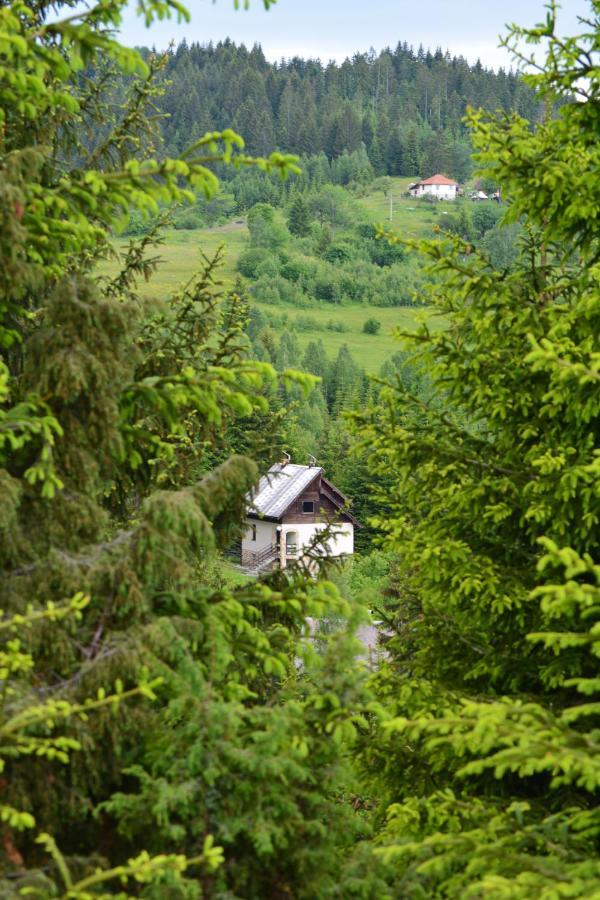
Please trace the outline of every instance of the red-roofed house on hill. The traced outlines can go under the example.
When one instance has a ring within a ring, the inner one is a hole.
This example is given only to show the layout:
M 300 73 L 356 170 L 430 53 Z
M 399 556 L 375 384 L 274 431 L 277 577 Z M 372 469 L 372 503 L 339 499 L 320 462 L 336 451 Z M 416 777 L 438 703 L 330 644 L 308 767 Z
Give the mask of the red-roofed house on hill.
M 412 196 L 417 197 L 430 196 L 439 200 L 455 200 L 459 192 L 459 184 L 455 181 L 446 177 L 445 175 L 439 173 L 409 186 L 409 192 Z

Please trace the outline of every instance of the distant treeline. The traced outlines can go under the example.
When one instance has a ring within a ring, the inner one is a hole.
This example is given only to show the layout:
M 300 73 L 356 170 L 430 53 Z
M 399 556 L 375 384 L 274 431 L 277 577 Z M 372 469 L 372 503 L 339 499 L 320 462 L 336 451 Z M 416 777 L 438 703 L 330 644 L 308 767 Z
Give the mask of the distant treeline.
M 227 40 L 216 44 L 188 44 L 184 41 L 169 54 L 165 71 L 166 90 L 158 105 L 166 116 L 162 124 L 164 143 L 169 154 L 179 153 L 190 141 L 215 128 L 233 127 L 244 136 L 248 152 L 262 155 L 276 149 L 306 156 L 324 153 L 329 161 L 364 148 L 375 175 L 426 175 L 440 170 L 461 180 L 469 176 L 471 167 L 469 142 L 462 119 L 468 106 L 515 111 L 531 120 L 537 120 L 541 109 L 533 91 L 512 71 L 486 69 L 479 61 L 473 65 L 438 48 L 434 53 L 399 42 L 395 49 L 358 54 L 340 64 L 295 58 L 277 63 L 268 62 L 259 46 L 250 49 Z

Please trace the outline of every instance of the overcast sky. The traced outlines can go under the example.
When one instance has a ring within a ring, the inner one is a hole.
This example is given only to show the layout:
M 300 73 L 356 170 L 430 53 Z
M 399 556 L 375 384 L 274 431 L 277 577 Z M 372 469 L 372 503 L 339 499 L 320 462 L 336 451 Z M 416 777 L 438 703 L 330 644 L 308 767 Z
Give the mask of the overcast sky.
M 356 52 L 367 52 L 371 46 L 378 50 L 405 40 L 417 47 L 449 49 L 452 55 L 463 55 L 472 63 L 479 57 L 486 67 L 510 66 L 510 59 L 504 50 L 498 48 L 498 36 L 504 32 L 507 21 L 529 26 L 544 19 L 544 0 L 279 0 L 267 13 L 260 0 L 252 0 L 250 10 L 234 11 L 233 0 L 186 0 L 193 19 L 189 25 L 179 26 L 173 21 L 157 23 L 147 30 L 133 12 L 127 15 L 122 35 L 126 43 L 164 48 L 173 40 L 197 41 L 202 43 L 230 38 L 249 46 L 260 42 L 268 59 L 274 60 L 295 55 L 340 61 Z M 577 34 L 577 15 L 589 14 L 589 4 L 584 0 L 564 0 L 558 23 L 563 34 Z

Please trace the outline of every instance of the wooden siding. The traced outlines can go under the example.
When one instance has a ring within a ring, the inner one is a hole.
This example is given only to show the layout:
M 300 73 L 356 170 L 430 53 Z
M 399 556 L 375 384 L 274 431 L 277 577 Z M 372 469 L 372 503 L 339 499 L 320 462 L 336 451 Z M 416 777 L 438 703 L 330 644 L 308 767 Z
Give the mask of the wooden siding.
M 323 492 L 320 474 L 290 505 L 281 519 L 282 524 L 298 524 L 302 523 L 311 524 L 318 523 L 329 520 L 350 522 L 348 516 L 341 514 L 338 506 Z M 312 501 L 314 505 L 314 513 L 303 512 L 303 505 L 304 501 Z

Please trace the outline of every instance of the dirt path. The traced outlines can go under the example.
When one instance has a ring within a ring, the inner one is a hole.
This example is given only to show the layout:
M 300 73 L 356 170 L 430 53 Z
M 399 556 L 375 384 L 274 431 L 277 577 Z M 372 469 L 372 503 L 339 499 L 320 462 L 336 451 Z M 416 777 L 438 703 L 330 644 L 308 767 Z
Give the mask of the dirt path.
M 214 228 L 206 229 L 204 230 L 216 233 L 229 233 L 233 232 L 240 231 L 246 228 L 246 220 L 239 219 L 229 222 L 224 225 L 214 227 Z

